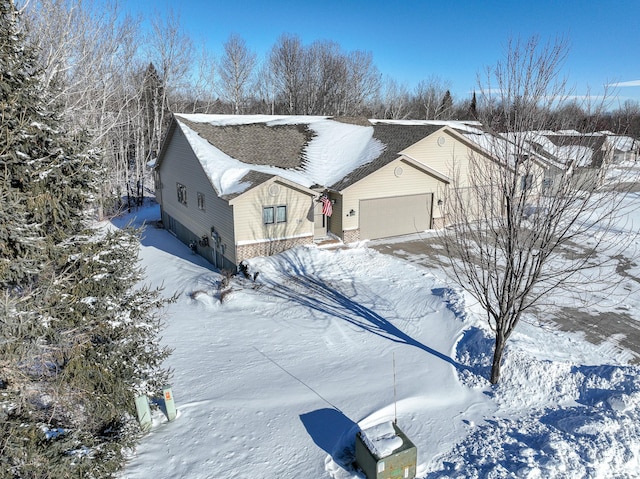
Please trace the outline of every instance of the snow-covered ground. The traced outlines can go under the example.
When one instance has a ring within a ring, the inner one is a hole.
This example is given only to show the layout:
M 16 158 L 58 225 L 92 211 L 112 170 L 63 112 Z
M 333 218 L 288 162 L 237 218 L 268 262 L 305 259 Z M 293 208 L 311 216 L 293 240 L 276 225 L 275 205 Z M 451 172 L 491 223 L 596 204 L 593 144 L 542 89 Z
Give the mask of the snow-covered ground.
M 153 428 L 138 447 L 121 477 L 128 479 L 281 478 L 328 479 L 364 478 L 353 466 L 355 432 L 394 419 L 418 448 L 418 478 L 487 478 L 510 477 L 539 478 L 620 478 L 640 476 L 640 369 L 624 363 L 631 356 L 612 346 L 588 344 L 580 334 L 564 333 L 523 321 L 508 346 L 501 384 L 494 388 L 487 382 L 493 341 L 475 305 L 438 270 L 430 270 L 362 246 L 329 250 L 315 247 L 297 248 L 279 255 L 251 260 L 251 271 L 259 273 L 255 281 L 234 277 L 231 291 L 221 303 L 217 292 L 222 276 L 166 231 L 148 225 L 145 232 L 140 254 L 150 285 L 163 284 L 167 295 L 180 294 L 178 301 L 168 307 L 163 342 L 175 349 L 167 365 L 174 370 L 172 385 L 179 417 L 168 423 L 160 411 L 155 413 Z M 136 223 L 159 219 L 157 206 L 138 211 Z M 633 294 L 625 299 L 628 311 L 637 311 L 640 301 Z

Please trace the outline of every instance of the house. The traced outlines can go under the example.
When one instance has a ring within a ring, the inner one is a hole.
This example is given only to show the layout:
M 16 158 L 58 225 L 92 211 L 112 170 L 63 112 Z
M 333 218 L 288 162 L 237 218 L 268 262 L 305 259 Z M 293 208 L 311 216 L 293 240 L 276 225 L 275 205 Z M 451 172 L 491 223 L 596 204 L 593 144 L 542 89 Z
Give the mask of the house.
M 626 166 L 635 165 L 640 154 L 640 142 L 635 138 L 623 135 L 617 135 L 608 131 L 600 132 L 607 136 L 607 142 L 611 151 L 612 161 L 615 165 L 622 166 Z
M 537 155 L 546 165 L 545 180 L 545 191 L 549 194 L 553 194 L 556 190 L 554 186 L 559 176 L 570 177 L 572 188 L 581 189 L 589 189 L 596 185 L 600 185 L 604 179 L 604 173 L 608 165 L 614 160 L 614 148 L 608 136 L 602 133 L 583 133 L 573 130 L 563 130 L 561 131 L 531 131 L 521 132 L 513 135 L 523 142 L 532 153 Z
M 247 258 L 273 254 L 295 246 L 336 238 L 348 243 L 368 239 L 384 238 L 423 231 L 445 223 L 438 205 L 442 203 L 451 180 L 451 161 L 458 157 L 461 163 L 473 152 L 480 155 L 486 154 L 450 124 L 430 122 L 389 122 L 360 119 L 300 116 L 184 115 L 176 114 L 168 131 L 155 168 L 156 196 L 161 206 L 163 225 L 170 231 L 219 268 L 234 268 Z

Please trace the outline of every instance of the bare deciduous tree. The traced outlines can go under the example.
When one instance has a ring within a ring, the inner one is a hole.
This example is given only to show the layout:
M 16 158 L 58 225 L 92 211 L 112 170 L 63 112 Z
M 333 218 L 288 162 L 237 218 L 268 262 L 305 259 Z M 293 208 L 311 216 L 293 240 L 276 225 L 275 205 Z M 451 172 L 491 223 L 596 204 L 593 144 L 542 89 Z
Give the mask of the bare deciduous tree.
M 117 117 L 121 112 L 114 101 L 120 91 L 120 79 L 127 74 L 127 67 L 136 51 L 130 47 L 136 44 L 135 37 L 137 22 L 130 17 L 122 16 L 116 5 L 101 5 L 88 0 L 34 0 L 26 5 L 27 20 L 30 28 L 29 40 L 37 47 L 40 63 L 44 71 L 45 88 L 55 87 L 59 93 L 51 100 L 62 105 L 69 119 L 89 129 L 98 140 L 108 133 L 117 121 Z
M 347 60 L 347 74 L 345 84 L 346 84 L 347 92 L 345 103 L 343 110 L 344 114 L 353 116 L 363 114 L 364 110 L 371 107 L 374 99 L 378 96 L 381 86 L 381 76 L 378 70 L 373 63 L 373 58 L 371 52 L 355 51 L 348 55 Z
M 640 138 L 640 102 L 632 100 L 626 100 L 619 109 L 614 112 L 614 116 L 616 117 L 617 129 L 624 131 L 629 135 L 637 139 Z
M 278 40 L 272 49 L 269 58 L 270 70 L 277 89 L 287 103 L 287 112 L 290 114 L 299 114 L 303 112 L 300 109 L 300 97 L 302 90 L 304 59 L 305 55 L 303 47 L 299 37 L 291 35 L 282 35 Z
M 210 113 L 215 103 L 216 98 L 215 93 L 216 71 L 214 58 L 210 51 L 203 45 L 200 51 L 197 63 L 197 74 L 193 84 L 190 90 L 191 95 L 183 102 L 186 104 L 191 104 L 191 108 L 184 110 L 193 113 Z
M 595 280 L 584 278 L 599 271 L 598 264 L 616 254 L 608 251 L 606 256 L 599 256 L 600 248 L 622 215 L 621 204 L 625 196 L 605 179 L 609 165 L 601 153 L 602 137 L 597 135 L 583 136 L 580 144 L 574 141 L 557 145 L 566 154 L 567 162 L 550 162 L 536 154 L 536 136 L 549 122 L 555 107 L 565 104 L 570 98 L 566 83 L 560 76 L 560 69 L 567 53 L 566 43 L 560 40 L 544 45 L 534 38 L 526 42 L 509 42 L 505 60 L 487 71 L 486 83 L 481 84 L 479 103 L 483 105 L 479 118 L 490 133 L 484 147 L 494 161 L 483 160 L 478 154 L 469 158 L 468 171 L 461 164 L 444 207 L 449 226 L 441 231 L 456 279 L 479 303 L 485 311 L 487 320 L 495 335 L 495 346 L 490 380 L 494 384 L 499 381 L 505 345 L 524 315 L 559 290 L 577 294 Z M 602 102 L 588 105 L 590 118 L 596 118 L 606 105 Z
M 152 134 L 151 147 L 156 151 L 160 150 L 163 132 L 168 124 L 168 116 L 170 111 L 181 111 L 182 107 L 177 101 L 183 96 L 179 94 L 188 88 L 190 81 L 190 74 L 193 64 L 193 43 L 190 37 L 183 32 L 179 17 L 171 11 L 166 17 L 160 17 L 158 13 L 151 21 L 151 33 L 148 39 L 149 57 L 157 70 L 159 79 L 162 87 L 154 122 L 155 128 Z
M 223 45 L 224 53 L 219 64 L 220 88 L 224 98 L 232 103 L 234 107 L 234 114 L 239 114 L 241 106 L 245 101 L 247 94 L 247 90 L 254 72 L 256 61 L 256 54 L 248 49 L 244 40 L 238 34 L 231 34 Z
M 433 120 L 438 118 L 438 110 L 446 91 L 450 89 L 450 82 L 444 80 L 437 76 L 432 76 L 425 80 L 420 81 L 414 91 L 414 100 L 418 105 L 415 111 L 419 111 L 419 116 L 426 120 Z
M 315 114 L 326 115 L 337 114 L 344 101 L 345 91 L 345 83 L 347 74 L 345 57 L 342 53 L 338 44 L 327 41 L 317 41 L 306 49 L 305 64 L 303 71 L 303 94 L 304 112 L 308 114 Z
M 262 107 L 261 112 L 267 114 L 275 114 L 277 97 L 277 87 L 273 72 L 268 62 L 262 64 L 258 71 L 258 72 L 254 86 L 254 95 L 258 104 Z
M 384 110 L 382 114 L 384 119 L 392 119 L 396 120 L 401 119 L 405 119 L 411 117 L 411 107 L 410 94 L 406 86 L 398 83 L 394 78 L 387 78 L 384 88 L 384 96 L 383 100 Z
M 37 47 L 39 64 L 43 67 L 45 88 L 55 87 L 57 94 L 52 98 L 52 102 L 63 107 L 65 118 L 72 130 L 85 130 L 91 135 L 93 147 L 102 149 L 106 175 L 101 184 L 102 192 L 98 208 L 98 216 L 102 215 L 103 207 L 102 198 L 114 194 L 128 171 L 123 165 L 126 161 L 119 146 L 122 142 L 120 135 L 129 115 L 131 89 L 129 83 L 138 50 L 137 21 L 127 16 L 123 16 L 117 4 L 104 5 L 90 0 L 34 0 L 25 3 L 25 12 L 29 27 L 29 41 Z

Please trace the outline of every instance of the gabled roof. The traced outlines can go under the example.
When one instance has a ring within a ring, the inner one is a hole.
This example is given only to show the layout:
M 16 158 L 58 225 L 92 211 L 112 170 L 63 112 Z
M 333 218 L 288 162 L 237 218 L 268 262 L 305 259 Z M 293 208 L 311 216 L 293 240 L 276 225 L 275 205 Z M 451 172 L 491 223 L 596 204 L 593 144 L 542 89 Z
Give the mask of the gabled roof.
M 247 189 L 243 191 L 237 191 L 232 193 L 221 195 L 220 198 L 226 201 L 230 201 L 239 196 L 243 193 L 259 185 L 267 182 L 274 178 L 277 178 L 277 176 L 273 174 L 263 173 L 251 170 L 240 179 L 240 183 L 248 185 Z
M 328 117 L 296 116 L 220 115 L 188 115 L 176 114 L 169 135 L 177 128 L 181 130 L 219 196 L 227 200 L 234 198 L 276 176 L 307 189 L 313 186 L 325 187 L 339 180 L 352 171 L 378 158 L 385 148 L 383 144 L 373 137 L 373 127 L 365 120 L 336 121 Z
M 330 186 L 330 190 L 341 191 L 366 177 L 399 157 L 399 152 L 442 128 L 441 126 L 433 125 L 404 125 L 393 123 L 380 123 L 374 125 L 374 131 L 373 136 L 378 140 L 385 145 L 385 149 L 379 157 L 369 163 L 362 166 L 356 169 L 337 182 Z
M 256 185 L 262 185 L 275 182 L 283 184 L 292 189 L 297 190 L 312 197 L 317 197 L 318 192 L 282 177 L 275 175 L 271 175 L 253 171 L 250 171 L 241 181 L 250 183 Z M 221 198 L 229 202 L 229 204 L 233 204 L 244 192 L 240 193 L 234 193 L 221 196 Z
M 265 123 L 255 123 L 217 126 L 208 122 L 196 122 L 180 117 L 180 121 L 210 143 L 229 156 L 251 165 L 268 165 L 283 168 L 301 168 L 304 149 L 314 135 L 308 124 L 275 125 L 269 126 Z
M 451 135 L 477 149 L 479 145 L 469 140 L 466 135 L 483 134 L 475 122 L 368 120 L 364 118 L 335 118 L 315 116 L 221 115 L 190 115 L 176 114 L 168 134 L 168 138 L 177 128 L 183 133 L 219 196 L 229 202 L 255 187 L 278 178 L 286 183 L 299 185 L 307 193 L 312 188 L 342 191 L 393 161 L 400 158 L 447 182 L 445 174 L 435 171 L 400 152 L 438 131 L 445 130 Z M 157 165 L 161 164 L 166 148 L 166 140 Z
M 627 152 L 638 151 L 640 141 L 632 137 L 621 135 L 617 135 L 613 133 L 607 132 L 602 132 L 607 135 L 607 141 L 611 147 L 615 150 L 622 152 Z
M 604 159 L 606 136 L 600 133 L 594 133 L 586 134 L 571 130 L 556 131 L 526 131 L 508 134 L 508 138 L 518 141 L 521 146 L 528 145 L 531 151 L 546 159 L 548 163 L 562 169 L 574 166 L 581 167 L 600 167 Z
M 529 148 L 523 149 L 518 138 L 519 133 L 498 134 L 484 133 L 478 134 L 466 133 L 462 135 L 474 144 L 489 158 L 511 168 L 517 163 L 516 159 L 526 156 L 538 165 L 544 168 L 554 165 L 555 157 L 544 155 L 530 144 Z
M 562 133 L 546 134 L 545 136 L 556 148 L 556 156 L 561 160 L 574 162 L 578 166 L 595 168 L 602 165 L 604 157 L 603 147 L 606 140 L 606 136 L 598 134 Z

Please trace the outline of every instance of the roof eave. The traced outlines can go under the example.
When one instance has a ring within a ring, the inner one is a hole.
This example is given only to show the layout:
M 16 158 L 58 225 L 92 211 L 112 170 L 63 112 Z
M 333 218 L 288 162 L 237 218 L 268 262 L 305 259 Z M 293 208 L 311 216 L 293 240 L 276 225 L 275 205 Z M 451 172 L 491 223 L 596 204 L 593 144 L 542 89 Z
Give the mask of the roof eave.
M 452 183 L 452 179 L 450 177 L 427 165 L 406 154 L 402 154 L 399 159 L 408 163 L 420 170 L 438 179 L 443 182 L 448 184 Z
M 239 201 L 243 196 L 259 186 L 276 182 L 279 182 L 291 188 L 314 197 L 319 195 L 319 193 L 305 186 L 292 181 L 277 175 L 274 175 L 272 178 L 262 183 L 254 185 L 231 199 L 227 200 L 230 205 L 232 205 Z
M 172 114 L 172 119 L 170 124 L 161 143 L 161 147 L 156 163 L 153 168 L 155 170 L 159 169 L 171 139 L 174 133 L 177 126 L 176 116 Z

